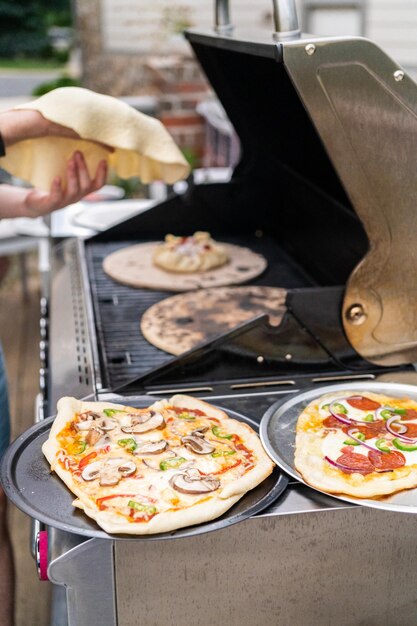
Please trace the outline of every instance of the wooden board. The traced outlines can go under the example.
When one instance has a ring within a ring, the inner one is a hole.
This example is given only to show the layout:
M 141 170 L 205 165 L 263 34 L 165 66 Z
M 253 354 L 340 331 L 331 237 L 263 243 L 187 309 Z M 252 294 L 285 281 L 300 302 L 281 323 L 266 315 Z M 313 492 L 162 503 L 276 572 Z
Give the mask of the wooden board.
M 114 280 L 133 287 L 182 292 L 204 288 L 244 283 L 260 275 L 267 268 L 267 263 L 264 257 L 246 248 L 230 244 L 222 243 L 231 260 L 225 266 L 198 273 L 182 274 L 166 271 L 155 266 L 152 259 L 155 248 L 161 242 L 150 242 L 126 247 L 111 254 L 103 260 L 103 270 Z
M 280 323 L 285 310 L 286 290 L 279 288 L 256 286 L 247 286 L 243 287 L 224 287 L 190 292 L 165 299 L 149 308 L 141 318 L 141 332 L 151 344 L 174 355 L 178 355 L 215 336 L 223 333 L 261 314 L 268 314 L 270 323 L 276 326 Z

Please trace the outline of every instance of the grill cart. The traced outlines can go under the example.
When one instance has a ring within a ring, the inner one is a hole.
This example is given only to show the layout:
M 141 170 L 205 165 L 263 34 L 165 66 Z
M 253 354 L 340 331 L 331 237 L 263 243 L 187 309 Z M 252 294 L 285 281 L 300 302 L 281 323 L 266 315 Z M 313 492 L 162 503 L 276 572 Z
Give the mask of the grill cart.
M 411 79 L 373 43 L 363 38 L 316 38 L 299 34 L 293 1 L 274 0 L 275 33 L 268 38 L 238 32 L 231 26 L 227 2 L 217 1 L 214 31 L 189 30 L 185 35 L 234 127 L 241 143 L 241 157 L 229 182 L 197 185 L 85 241 L 68 240 L 53 246 L 50 292 L 44 306 L 42 387 L 44 416 L 53 415 L 58 398 L 68 395 L 136 405 L 180 391 L 204 398 L 257 425 L 265 414 L 271 425 L 283 404 L 330 385 L 414 392 L 416 374 L 412 363 L 417 359 L 416 225 L 414 159 L 417 148 L 417 88 Z M 52 420 L 42 420 L 10 447 L 1 469 L 9 496 L 46 529 L 50 546 L 46 555 L 42 536 L 41 565 L 56 585 L 53 624 L 120 626 L 167 624 L 295 625 L 318 624 L 415 624 L 415 577 L 417 520 L 413 514 L 417 499 L 412 490 L 406 503 L 388 500 L 364 507 L 314 491 L 299 481 L 287 462 L 290 481 L 281 470 L 216 522 L 159 536 L 131 539 L 108 536 L 71 507 L 71 495 L 50 473 L 39 449 Z M 130 244 L 163 239 L 167 232 L 187 234 L 206 229 L 218 240 L 246 246 L 266 257 L 269 267 L 251 283 L 286 289 L 286 312 L 280 326 L 272 327 L 262 315 L 176 358 L 147 343 L 138 329 L 142 312 L 170 294 L 116 284 L 101 269 L 104 257 Z M 59 590 L 65 590 L 66 611 L 59 613 Z M 262 433 L 274 450 L 276 430 Z

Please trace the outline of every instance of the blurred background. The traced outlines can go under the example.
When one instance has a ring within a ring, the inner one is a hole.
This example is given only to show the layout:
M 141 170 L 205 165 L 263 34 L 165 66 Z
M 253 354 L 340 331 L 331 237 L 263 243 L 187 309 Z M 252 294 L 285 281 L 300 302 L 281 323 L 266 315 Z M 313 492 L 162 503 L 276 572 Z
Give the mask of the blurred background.
M 31 99 L 59 86 L 78 85 L 123 99 L 139 110 L 159 118 L 166 126 L 183 151 L 200 180 L 212 177 L 224 180 L 239 157 L 239 144 L 230 123 L 212 93 L 181 35 L 184 28 L 196 26 L 211 28 L 213 21 L 213 3 L 209 0 L 64 0 L 0 1 L 0 111 Z M 47 274 L 47 249 L 51 223 L 37 220 L 3 220 L 0 224 L 0 339 L 4 346 L 8 371 L 14 438 L 32 424 L 34 400 L 39 388 L 39 296 L 41 276 Z M 298 0 L 299 17 L 303 31 L 317 34 L 366 36 L 374 40 L 413 76 L 417 77 L 417 0 Z M 10 514 L 17 569 L 16 624 L 20 626 L 49 624 L 49 583 L 39 583 L 29 548 L 29 519 L 12 507 Z M 107 196 L 92 198 L 88 203 L 59 212 L 54 218 L 58 236 L 88 236 L 105 223 L 106 205 L 96 203 L 100 200 L 122 202 L 125 212 L 133 209 L 126 203 L 130 198 L 151 203 L 164 195 L 164 189 L 143 187 L 139 180 L 120 181 L 112 177 Z M 257 28 L 272 33 L 272 3 L 268 0 L 231 0 L 232 21 L 241 29 Z

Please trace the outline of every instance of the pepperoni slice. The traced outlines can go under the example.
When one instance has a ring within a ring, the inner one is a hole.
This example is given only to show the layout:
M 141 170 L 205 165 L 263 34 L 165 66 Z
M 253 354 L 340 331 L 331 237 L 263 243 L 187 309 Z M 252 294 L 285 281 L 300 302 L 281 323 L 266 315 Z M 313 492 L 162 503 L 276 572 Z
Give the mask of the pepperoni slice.
M 374 467 L 370 460 L 366 456 L 350 452 L 349 453 L 345 453 L 338 457 L 336 461 L 339 464 L 345 467 L 347 469 L 341 470 L 347 473 L 360 473 L 364 475 L 374 472 Z
M 358 431 L 364 434 L 366 439 L 371 439 L 387 432 L 385 423 L 382 419 L 374 422 L 370 422 L 366 424 L 358 424 Z
M 406 414 L 401 416 L 401 420 L 403 421 L 412 420 L 417 420 L 417 411 L 413 409 L 407 409 L 406 412 Z
M 381 406 L 380 403 L 363 396 L 352 396 L 346 399 L 346 401 L 348 404 L 354 408 L 365 411 L 372 411 L 377 409 Z
M 397 451 L 392 451 L 388 453 L 382 453 L 375 451 L 368 451 L 368 457 L 370 461 L 377 470 L 393 470 L 400 467 L 404 466 L 406 461 L 404 456 L 401 452 Z
M 407 426 L 407 431 L 403 433 L 404 437 L 415 438 L 417 438 L 417 424 L 415 423 L 407 423 L 409 424 L 404 424 L 404 426 Z M 395 423 L 390 426 L 395 430 Z
M 330 416 L 324 419 L 322 423 L 322 425 L 326 427 L 327 428 L 339 428 L 345 429 L 345 428 L 349 429 L 349 426 L 344 424 L 340 421 L 335 418 L 334 416 L 330 415 Z

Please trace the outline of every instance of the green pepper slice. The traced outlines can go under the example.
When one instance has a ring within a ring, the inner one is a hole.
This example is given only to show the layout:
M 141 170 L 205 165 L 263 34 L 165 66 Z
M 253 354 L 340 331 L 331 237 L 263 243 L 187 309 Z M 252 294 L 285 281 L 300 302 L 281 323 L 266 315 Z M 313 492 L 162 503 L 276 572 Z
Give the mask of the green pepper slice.
M 182 457 L 176 457 L 174 458 L 167 459 L 165 460 L 160 462 L 160 469 L 164 471 L 170 469 L 176 468 L 186 461 L 186 459 Z
M 178 419 L 191 420 L 189 421 L 197 419 L 193 416 L 188 412 L 184 411 L 177 415 Z
M 226 451 L 228 450 L 225 451 L 216 451 L 211 454 L 212 457 L 215 458 L 233 455 L 237 452 L 233 450 Z
M 115 414 L 120 413 L 125 413 L 127 412 L 122 410 L 116 409 L 104 409 L 103 411 L 106 416 L 109 417 L 113 417 Z
M 126 448 L 128 451 L 133 452 L 137 447 L 137 442 L 132 438 L 124 438 L 126 439 L 121 439 L 117 442 L 119 446 Z
M 73 444 L 76 446 L 76 450 L 74 453 L 75 455 L 79 455 L 83 453 L 86 449 L 87 447 L 87 443 L 84 441 L 80 441 Z
M 361 444 L 360 443 L 352 439 L 348 439 L 343 442 L 346 445 L 352 445 L 356 446 Z M 364 441 L 366 437 L 365 438 L 365 434 L 358 432 L 359 433 L 354 433 L 356 437 L 362 441 Z
M 335 402 L 333 403 L 332 404 L 332 410 L 337 413 L 346 414 L 348 412 L 345 406 L 339 403 Z
M 137 511 L 143 512 L 144 513 L 148 515 L 154 515 L 157 511 L 156 507 L 152 505 L 145 505 L 141 503 L 132 500 L 128 500 L 128 507 L 129 507 Z
M 375 445 L 380 451 L 385 452 L 390 452 L 390 448 L 388 446 L 387 440 L 383 438 L 379 438 L 381 439 L 376 440 Z
M 363 421 L 368 422 L 373 422 L 374 420 L 374 416 L 371 414 L 366 415 L 363 419 Z
M 395 414 L 400 415 L 405 415 L 406 413 L 406 409 L 392 408 L 388 408 L 390 409 L 385 409 L 380 412 L 381 417 L 385 420 L 387 420 Z
M 330 403 L 328 403 L 324 404 L 321 408 L 323 410 L 328 410 L 330 405 Z
M 395 437 L 392 441 L 393 445 L 399 450 L 409 452 L 416 451 L 417 449 L 417 442 L 414 444 L 407 444 L 399 439 Z
M 212 429 L 212 433 L 217 437 L 223 439 L 232 439 L 233 435 L 232 434 L 228 434 L 224 431 L 218 426 L 214 426 Z

